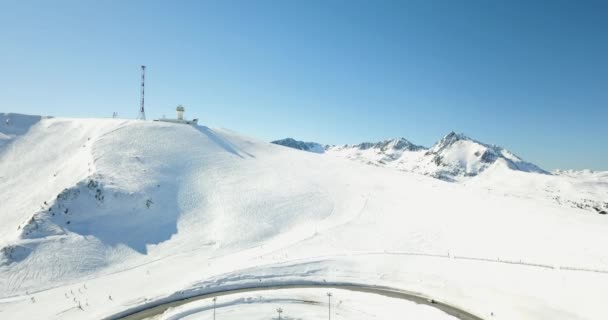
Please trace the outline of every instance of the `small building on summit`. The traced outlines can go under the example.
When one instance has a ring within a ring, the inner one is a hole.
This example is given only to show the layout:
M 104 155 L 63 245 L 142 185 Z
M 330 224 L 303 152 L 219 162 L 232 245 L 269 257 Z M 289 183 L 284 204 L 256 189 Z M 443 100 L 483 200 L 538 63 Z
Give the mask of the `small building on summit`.
M 176 109 L 177 119 L 172 119 L 164 118 L 153 120 L 156 121 L 185 124 L 194 125 L 198 124 L 198 119 L 186 120 L 184 119 L 184 115 L 185 109 L 182 105 L 178 105 Z
M 182 105 L 178 105 L 176 109 L 177 115 L 177 120 L 183 120 L 183 115 L 185 111 L 184 107 Z

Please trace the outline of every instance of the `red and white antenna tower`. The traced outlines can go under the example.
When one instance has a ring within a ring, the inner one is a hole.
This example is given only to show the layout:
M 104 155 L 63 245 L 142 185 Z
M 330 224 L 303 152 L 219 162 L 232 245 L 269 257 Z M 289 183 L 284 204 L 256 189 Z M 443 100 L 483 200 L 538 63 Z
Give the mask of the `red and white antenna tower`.
M 141 86 L 141 98 L 140 109 L 138 119 L 140 120 L 144 120 L 146 119 L 144 105 L 144 98 L 145 78 L 145 70 L 146 66 L 144 65 L 141 66 L 142 71 Z

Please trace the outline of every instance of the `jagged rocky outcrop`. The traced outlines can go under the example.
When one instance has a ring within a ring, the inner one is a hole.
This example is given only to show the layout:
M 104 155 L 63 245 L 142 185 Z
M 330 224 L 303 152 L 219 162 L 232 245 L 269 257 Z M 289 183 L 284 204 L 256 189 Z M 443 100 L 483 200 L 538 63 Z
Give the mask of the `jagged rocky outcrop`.
M 288 147 L 299 150 L 311 152 L 316 153 L 324 153 L 325 147 L 319 143 L 311 142 L 305 142 L 296 140 L 292 138 L 286 138 L 284 139 L 276 140 L 271 142 L 271 143 Z

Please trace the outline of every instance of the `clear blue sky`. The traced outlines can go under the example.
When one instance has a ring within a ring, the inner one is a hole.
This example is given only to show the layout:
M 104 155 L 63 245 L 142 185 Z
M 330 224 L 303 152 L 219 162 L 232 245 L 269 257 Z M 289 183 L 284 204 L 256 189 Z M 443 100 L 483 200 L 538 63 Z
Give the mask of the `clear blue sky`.
M 224 127 L 266 140 L 288 137 L 331 144 L 354 143 L 402 136 L 427 147 L 453 129 L 482 141 L 501 145 L 547 169 L 563 168 L 608 170 L 608 1 L 432 1 L 168 1 L 0 1 L 0 111 L 75 117 L 109 117 L 115 110 L 122 117 L 133 118 L 138 114 L 140 65 L 147 64 L 146 108 L 148 117 L 173 116 L 176 104 L 184 104 L 187 116 L 200 118 L 202 123 L 214 127 Z

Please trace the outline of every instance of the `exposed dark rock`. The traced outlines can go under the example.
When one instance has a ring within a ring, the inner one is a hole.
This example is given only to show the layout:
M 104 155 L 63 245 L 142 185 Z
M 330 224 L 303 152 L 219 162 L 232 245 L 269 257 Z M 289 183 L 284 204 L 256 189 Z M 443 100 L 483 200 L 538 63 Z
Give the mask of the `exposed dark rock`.
M 271 142 L 271 143 L 288 147 L 299 150 L 312 152 L 315 153 L 324 153 L 325 147 L 320 144 L 313 142 L 306 142 L 300 141 L 290 138 L 285 139 L 277 140 Z

